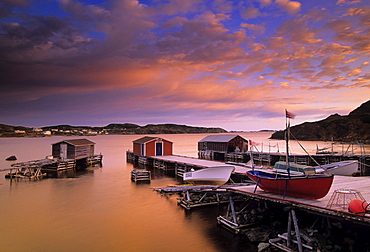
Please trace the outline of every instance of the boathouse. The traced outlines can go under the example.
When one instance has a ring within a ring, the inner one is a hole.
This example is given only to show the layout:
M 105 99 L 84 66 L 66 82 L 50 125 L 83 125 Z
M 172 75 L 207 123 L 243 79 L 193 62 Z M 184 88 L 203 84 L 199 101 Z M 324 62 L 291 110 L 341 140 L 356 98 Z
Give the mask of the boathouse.
M 135 155 L 144 156 L 155 156 L 172 155 L 173 153 L 173 143 L 170 141 L 157 137 L 152 137 L 146 136 L 144 137 L 143 137 L 133 141 L 133 152 Z
M 238 155 L 242 153 L 247 153 L 248 149 L 248 140 L 244 138 L 239 135 L 209 135 L 198 142 L 198 154 L 200 158 L 205 158 L 209 159 L 210 158 L 216 160 L 220 160 L 222 161 L 226 159 L 227 154 L 233 154 Z
M 85 139 L 73 139 L 71 140 L 66 140 L 52 144 L 52 156 L 57 158 L 68 159 L 83 159 L 88 158 L 94 156 L 94 147 L 95 143 L 89 140 Z

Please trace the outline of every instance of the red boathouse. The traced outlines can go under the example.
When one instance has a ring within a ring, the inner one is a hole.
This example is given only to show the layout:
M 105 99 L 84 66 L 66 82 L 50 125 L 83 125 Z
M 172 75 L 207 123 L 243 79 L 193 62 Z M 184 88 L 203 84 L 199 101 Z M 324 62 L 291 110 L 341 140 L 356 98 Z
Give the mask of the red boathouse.
M 144 156 L 157 156 L 172 155 L 173 153 L 173 143 L 169 141 L 162 138 L 145 136 L 139 139 L 133 141 L 133 152 L 135 155 Z

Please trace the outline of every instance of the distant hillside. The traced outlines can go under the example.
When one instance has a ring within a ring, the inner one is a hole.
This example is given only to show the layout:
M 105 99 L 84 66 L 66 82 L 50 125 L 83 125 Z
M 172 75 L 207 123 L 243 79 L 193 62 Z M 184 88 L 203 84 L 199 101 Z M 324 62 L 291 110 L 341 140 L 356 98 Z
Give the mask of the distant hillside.
M 33 131 L 33 129 L 28 127 L 18 126 L 13 126 L 2 124 L 0 124 L 0 136 L 6 137 L 23 136 L 27 134 L 31 134 Z
M 145 126 L 141 126 L 129 123 L 122 124 L 112 124 L 102 127 L 78 126 L 64 125 L 48 126 L 37 129 L 27 127 L 15 126 L 0 124 L 0 136 L 5 137 L 39 136 L 50 135 L 95 135 L 102 134 L 100 135 L 119 134 L 181 134 L 194 133 L 223 133 L 228 131 L 221 128 L 191 127 L 193 126 L 170 124 L 149 124 Z
M 351 112 L 347 116 L 343 116 L 336 114 L 332 115 L 323 120 L 315 122 L 306 122 L 302 124 L 291 127 L 291 133 L 299 140 L 326 141 L 334 140 L 335 141 L 358 141 L 362 143 L 370 143 L 370 100 Z M 284 131 L 278 131 L 271 135 L 271 139 L 284 139 Z
M 64 125 L 43 127 L 43 130 L 61 129 L 65 131 L 68 130 L 72 131 L 77 130 L 89 129 L 96 132 L 105 132 L 111 134 L 174 134 L 197 133 L 218 133 L 227 132 L 226 130 L 219 128 L 194 127 L 185 125 L 169 124 L 149 124 L 145 126 L 140 126 L 135 124 L 126 123 L 122 124 L 110 124 L 106 126 L 102 127 L 73 126 Z

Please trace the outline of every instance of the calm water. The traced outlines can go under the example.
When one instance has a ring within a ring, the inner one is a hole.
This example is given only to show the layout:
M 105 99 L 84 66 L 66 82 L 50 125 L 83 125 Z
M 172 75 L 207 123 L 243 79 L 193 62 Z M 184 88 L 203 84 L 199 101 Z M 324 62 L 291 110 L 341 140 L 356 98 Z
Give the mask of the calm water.
M 216 216 L 226 213 L 226 207 L 214 207 L 194 210 L 187 212 L 177 205 L 176 196 L 161 196 L 150 188 L 182 182 L 156 171 L 151 183 L 134 184 L 130 179 L 130 172 L 134 167 L 126 162 L 126 150 L 132 149 L 132 141 L 142 136 L 133 136 L 99 136 L 86 138 L 96 143 L 95 153 L 103 153 L 103 167 L 89 169 L 71 178 L 47 179 L 36 181 L 21 181 L 12 183 L 4 178 L 5 172 L 0 172 L 0 251 L 160 251 L 252 251 L 256 248 L 225 230 L 217 227 Z M 39 159 L 51 154 L 51 144 L 76 137 L 48 137 L 44 138 L 0 138 L 0 168 L 8 168 L 11 163 L 4 159 L 11 155 L 17 156 L 18 162 Z M 174 142 L 174 154 L 197 157 L 197 142 L 209 134 L 191 134 L 189 135 L 160 135 L 165 139 Z M 283 141 L 267 140 L 271 133 L 237 133 L 256 142 L 260 149 L 275 151 L 277 147 L 270 147 L 278 143 L 280 151 L 285 150 Z M 316 147 L 316 142 L 304 142 L 305 147 L 312 152 Z

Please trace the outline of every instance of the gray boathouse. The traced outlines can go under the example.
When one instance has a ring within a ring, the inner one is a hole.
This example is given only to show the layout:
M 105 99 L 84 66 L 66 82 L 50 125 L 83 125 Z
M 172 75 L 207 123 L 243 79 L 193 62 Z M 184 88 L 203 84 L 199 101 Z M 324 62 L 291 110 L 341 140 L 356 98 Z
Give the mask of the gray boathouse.
M 74 139 L 70 140 L 65 140 L 52 144 L 52 156 L 56 158 L 69 159 L 83 159 L 88 158 L 94 156 L 94 149 L 95 143 L 87 139 Z
M 248 152 L 248 140 L 238 135 L 232 134 L 234 135 L 210 135 L 204 138 L 198 142 L 198 154 L 199 158 L 210 159 L 224 161 L 227 157 L 231 155 L 235 156 L 242 155 L 238 158 L 244 159 L 242 154 Z

